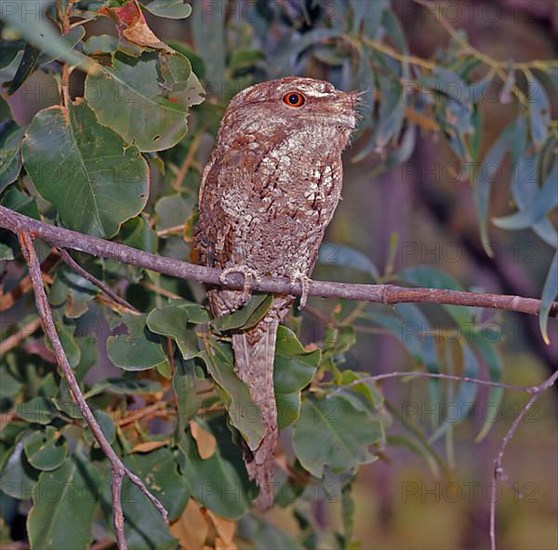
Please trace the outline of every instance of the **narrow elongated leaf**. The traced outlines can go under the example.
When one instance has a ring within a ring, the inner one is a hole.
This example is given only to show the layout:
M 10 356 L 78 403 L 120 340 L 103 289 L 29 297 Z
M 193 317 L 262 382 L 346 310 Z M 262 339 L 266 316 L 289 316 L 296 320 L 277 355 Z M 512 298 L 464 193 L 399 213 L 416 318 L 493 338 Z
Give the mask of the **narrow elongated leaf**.
M 38 49 L 51 55 L 55 58 L 76 66 L 87 72 L 93 72 L 98 69 L 97 63 L 70 47 L 63 37 L 58 34 L 53 26 L 47 22 L 43 14 L 44 8 L 51 0 L 37 0 L 32 2 L 26 2 L 12 3 L 10 7 L 1 10 L 0 15 L 9 25 L 17 29 L 23 38 Z
M 92 539 L 91 529 L 93 520 L 93 515 L 99 496 L 100 479 L 97 471 L 81 453 L 76 452 L 59 468 L 51 472 L 42 472 L 34 491 L 34 504 L 28 516 L 27 527 L 32 547 L 44 550 L 66 548 L 74 550 L 85 549 Z
M 201 397 L 196 393 L 196 385 L 195 364 L 193 360 L 178 360 L 175 365 L 175 369 L 172 382 L 173 389 L 176 395 L 178 410 L 178 419 L 180 432 L 182 433 L 187 424 L 196 414 L 202 403 Z
M 323 243 L 319 250 L 318 263 L 328 265 L 337 265 L 340 267 L 347 267 L 370 275 L 373 281 L 377 281 L 380 277 L 379 271 L 375 264 L 364 254 L 359 251 L 347 246 L 341 245 L 334 243 Z
M 477 172 L 476 177 L 474 191 L 474 197 L 477 210 L 482 244 L 487 254 L 492 258 L 493 254 L 490 245 L 488 233 L 488 216 L 490 204 L 491 187 L 495 182 L 496 177 L 500 172 L 500 166 L 505 155 L 510 147 L 512 136 L 518 130 L 515 121 L 503 131 L 491 147 L 485 156 Z
M 238 378 L 234 372 L 232 351 L 229 346 L 219 343 L 214 343 L 202 356 L 212 377 L 224 393 L 224 398 L 231 422 L 241 433 L 251 449 L 257 448 L 263 436 L 264 432 L 260 409 L 250 396 L 248 386 Z
M 494 382 L 501 382 L 503 367 L 502 360 L 497 348 L 493 342 L 488 341 L 484 332 L 482 334 L 477 333 L 469 340 L 472 345 L 474 350 L 481 356 L 487 366 L 490 379 Z M 504 393 L 503 388 L 499 387 L 491 387 L 486 407 L 486 417 L 483 425 L 479 433 L 475 438 L 475 442 L 479 442 L 484 439 L 498 418 L 500 411 L 500 406 Z
M 428 441 L 433 442 L 443 435 L 459 420 L 464 420 L 475 401 L 478 389 L 477 384 L 469 382 L 461 382 L 456 393 L 450 402 L 454 410 L 458 411 L 458 419 L 450 418 L 445 419 L 430 437 Z M 463 354 L 463 369 L 462 376 L 473 378 L 477 377 L 479 369 L 478 360 L 470 346 L 466 344 L 462 346 Z
M 527 78 L 529 86 L 529 95 L 530 131 L 532 140 L 536 145 L 540 145 L 546 140 L 548 133 L 548 128 L 551 117 L 550 103 L 547 95 L 541 82 L 534 77 L 531 73 L 527 73 Z
M 497 226 L 503 229 L 514 230 L 524 229 L 530 227 L 540 221 L 553 209 L 558 205 L 558 161 L 556 161 L 552 170 L 543 186 L 526 207 L 515 214 L 508 216 L 493 219 L 493 223 Z
M 241 308 L 228 315 L 214 319 L 211 323 L 212 327 L 219 331 L 224 331 L 253 328 L 265 315 L 269 310 L 273 301 L 273 295 L 268 294 L 253 295 L 248 303 Z
M 28 172 L 40 194 L 57 208 L 64 225 L 78 231 L 104 237 L 110 237 L 116 233 L 121 223 L 139 213 L 147 202 L 149 187 L 148 166 L 136 148 L 127 146 L 117 134 L 98 123 L 93 113 L 84 102 L 64 108 L 57 106 L 42 110 L 36 115 L 28 129 L 22 147 L 23 161 Z

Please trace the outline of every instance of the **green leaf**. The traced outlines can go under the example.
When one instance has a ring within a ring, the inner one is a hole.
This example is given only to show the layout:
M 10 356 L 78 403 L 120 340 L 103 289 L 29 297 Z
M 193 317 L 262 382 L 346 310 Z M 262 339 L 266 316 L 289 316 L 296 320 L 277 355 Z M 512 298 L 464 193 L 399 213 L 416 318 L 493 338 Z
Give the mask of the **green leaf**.
M 16 412 L 19 417 L 27 422 L 45 425 L 49 424 L 58 414 L 56 409 L 50 400 L 49 400 L 44 397 L 37 396 L 26 402 L 19 404 L 16 408 Z
M 105 34 L 94 35 L 87 38 L 83 44 L 83 52 L 88 55 L 111 54 L 116 51 L 118 44 L 117 38 L 113 36 Z
M 520 156 L 516 162 L 512 178 L 511 189 L 514 201 L 520 211 L 528 207 L 540 191 L 536 174 L 537 158 L 536 154 L 528 152 L 527 145 L 524 144 L 524 149 L 518 150 Z M 534 224 L 530 227 L 540 238 L 550 246 L 554 248 L 558 248 L 558 233 L 552 222 L 548 218 L 544 218 Z
M 374 138 L 376 147 L 376 151 L 380 151 L 393 139 L 397 137 L 403 123 L 405 106 L 402 86 L 398 81 L 386 76 L 379 76 L 379 87 L 381 99 L 377 119 L 374 124 Z
M 553 168 L 544 184 L 539 191 L 523 209 L 512 215 L 493 219 L 493 223 L 498 227 L 509 230 L 516 230 L 528 228 L 540 221 L 554 208 L 558 205 L 558 161 L 556 161 Z
M 92 532 L 93 514 L 97 504 L 100 479 L 97 471 L 80 452 L 76 452 L 59 468 L 51 472 L 45 471 L 40 474 L 33 496 L 34 504 L 28 516 L 27 525 L 31 546 L 43 550 L 69 548 L 73 550 L 86 549 L 93 538 Z
M 145 6 L 147 10 L 157 16 L 172 19 L 183 19 L 189 17 L 193 11 L 191 5 L 183 3 L 183 0 L 154 0 Z
M 26 44 L 22 58 L 15 75 L 13 79 L 9 84 L 7 91 L 7 95 L 9 96 L 15 93 L 36 68 L 40 53 L 39 50 L 28 44 Z
M 343 34 L 343 29 L 323 28 L 314 28 L 299 36 L 296 41 L 291 41 L 281 54 L 277 57 L 274 72 L 278 74 L 284 73 L 293 59 L 297 59 L 299 55 L 311 46 L 319 44 L 332 39 L 341 37 Z
M 36 219 L 40 218 L 36 202 L 34 198 L 21 192 L 19 189 L 14 186 L 7 190 L 0 198 L 0 203 L 4 206 L 10 209 Z
M 12 121 L 7 121 L 0 129 L 0 193 L 9 185 L 15 181 L 20 173 L 22 163 L 21 160 L 20 149 L 21 143 L 25 130 Z
M 266 519 L 252 514 L 247 514 L 238 521 L 238 536 L 243 539 L 247 539 L 253 542 L 254 548 L 262 549 L 287 550 L 300 550 L 301 546 L 299 542 L 295 541 L 282 530 Z
M 16 29 L 25 40 L 40 50 L 71 65 L 74 65 L 85 71 L 92 71 L 97 70 L 97 64 L 77 51 L 73 50 L 66 40 L 55 31 L 55 27 L 48 22 L 43 14 L 45 5 L 49 4 L 51 0 L 38 0 L 34 2 L 19 2 L 19 8 L 14 11 L 7 9 L 2 9 L 2 18 L 6 20 L 8 24 Z
M 147 488 L 157 497 L 169 513 L 169 520 L 172 521 L 179 517 L 190 496 L 190 489 L 188 481 L 188 477 L 180 475 L 177 463 L 169 448 L 161 448 L 146 454 L 134 453 L 124 459 L 125 464 L 146 483 Z
M 123 137 L 127 142 L 137 146 L 142 151 L 160 151 L 176 145 L 187 133 L 187 116 L 189 107 L 201 103 L 203 90 L 196 76 L 192 71 L 189 60 L 180 54 L 169 55 L 161 52 L 144 52 L 140 57 L 134 58 L 118 52 L 114 55 L 112 67 L 105 67 L 96 75 L 89 75 L 86 81 L 85 95 L 101 124 L 108 126 Z
M 17 395 L 21 388 L 22 388 L 23 384 L 9 372 L 7 368 L 0 366 L 0 399 L 8 398 L 12 398 Z M 0 245 L 0 251 L 2 246 Z
M 30 465 L 23 451 L 23 442 L 20 441 L 15 447 L 9 459 L 2 469 L 2 473 L 0 477 L 0 488 L 3 493 L 15 499 L 22 500 L 27 500 L 31 499 L 35 485 L 39 476 L 39 472 Z
M 539 325 L 542 337 L 546 344 L 550 344 L 550 339 L 548 333 L 548 321 L 550 310 L 554 301 L 558 295 L 558 250 L 557 250 L 550 265 L 541 296 L 541 307 L 539 315 Z
M 529 71 L 526 75 L 528 82 L 529 110 L 530 118 L 530 131 L 533 142 L 538 146 L 542 144 L 546 140 L 548 133 L 548 129 L 551 118 L 551 111 L 548 97 L 541 82 L 534 77 Z
M 492 258 L 493 254 L 490 245 L 488 233 L 488 218 L 490 203 L 491 188 L 500 172 L 500 166 L 503 160 L 504 156 L 510 148 L 512 137 L 518 130 L 517 121 L 507 127 L 498 137 L 485 156 L 476 174 L 474 193 L 475 202 L 478 214 L 481 239 L 484 248 L 487 254 Z
M 104 411 L 99 409 L 94 409 L 93 414 L 103 434 L 110 444 L 114 442 L 116 434 L 116 428 L 112 417 Z M 87 443 L 93 446 L 98 446 L 98 442 L 91 432 L 89 426 L 87 426 L 84 432 L 84 438 Z
M 244 330 L 254 327 L 259 321 L 265 317 L 273 302 L 273 295 L 269 294 L 256 294 L 251 297 L 250 301 L 239 309 L 227 315 L 215 319 L 211 322 L 211 326 L 216 330 L 222 332 L 241 329 Z
M 204 460 L 199 457 L 196 444 L 189 433 L 185 434 L 182 443 L 182 450 L 184 454 L 184 475 L 190 482 L 192 489 L 192 495 L 197 501 L 217 514 L 224 517 L 234 519 L 240 518 L 247 510 L 250 504 L 252 487 L 249 481 L 237 446 L 232 444 L 230 431 L 227 427 L 223 415 L 219 418 L 210 420 L 204 425 L 217 440 L 217 447 L 215 452 L 208 458 Z
M 154 254 L 157 253 L 158 239 L 157 234 L 149 225 L 143 217 L 136 217 L 127 221 L 122 225 L 119 233 L 119 237 L 122 243 L 137 249 L 146 251 Z
M 209 372 L 223 392 L 223 399 L 227 408 L 231 424 L 239 430 L 251 449 L 257 448 L 263 436 L 264 432 L 260 409 L 250 396 L 248 386 L 238 378 L 234 371 L 233 364 L 233 356 L 231 347 L 219 342 L 212 342 L 207 351 L 201 354 Z
M 278 326 L 274 367 L 274 382 L 279 428 L 282 429 L 293 423 L 299 418 L 301 406 L 301 390 L 309 384 L 314 376 L 320 361 L 321 354 L 320 350 L 306 351 L 294 333 L 284 326 Z
M 321 478 L 327 465 L 333 473 L 350 471 L 361 465 L 376 460 L 376 456 L 368 450 L 369 446 L 380 441 L 384 435 L 381 423 L 358 409 L 345 396 L 333 395 L 327 398 L 319 398 L 309 394 L 303 401 L 301 414 L 294 426 L 293 435 L 294 450 L 298 459 L 305 468 L 316 477 Z
M 36 115 L 28 129 L 22 148 L 23 159 L 25 167 L 41 195 L 56 207 L 64 224 L 72 229 L 102 237 L 110 237 L 117 232 L 121 223 L 139 213 L 146 204 L 149 191 L 149 178 L 147 164 L 136 148 L 127 146 L 117 134 L 98 123 L 93 113 L 85 103 L 70 105 L 67 111 L 59 105 L 42 110 Z
M 128 478 L 124 477 L 122 488 L 122 503 L 125 520 L 124 525 L 126 541 L 130 550 L 176 550 L 178 542 L 170 533 L 168 526 L 153 505 Z M 104 512 L 109 523 L 111 523 L 112 510 L 110 488 L 110 476 L 108 476 L 104 485 L 102 503 Z
M 0 243 L 0 261 L 9 261 L 14 260 L 14 254 L 12 248 L 6 244 L 2 243 Z
M 173 376 L 172 385 L 177 399 L 179 427 L 181 434 L 186 426 L 188 421 L 195 416 L 202 403 L 202 398 L 196 392 L 196 385 L 195 364 L 193 360 L 189 360 L 185 361 L 178 358 Z
M 68 446 L 63 436 L 61 436 L 57 429 L 48 425 L 44 431 L 40 430 L 33 432 L 25 441 L 24 446 L 26 455 L 29 462 L 33 467 L 39 470 L 46 471 L 54 470 L 62 465 L 68 454 Z
M 477 332 L 468 339 L 474 349 L 484 361 L 488 369 L 490 380 L 497 383 L 502 381 L 503 363 L 500 355 L 494 341 L 490 340 L 487 332 L 484 330 L 481 332 Z M 501 387 L 490 387 L 489 396 L 485 406 L 486 416 L 482 427 L 475 439 L 476 443 L 481 442 L 498 419 L 501 411 L 500 406 L 505 390 Z
M 379 280 L 380 276 L 379 270 L 373 262 L 365 255 L 359 251 L 347 246 L 330 243 L 325 243 L 320 246 L 318 260 L 319 264 L 331 265 L 338 265 L 341 267 L 346 267 L 360 272 L 369 274 L 373 281 Z
M 166 356 L 162 348 L 159 337 L 149 332 L 146 326 L 147 315 L 130 315 L 128 314 L 123 316 L 121 324 L 124 326 L 127 333 L 111 336 L 107 340 L 107 349 L 109 357 L 115 365 L 125 370 L 132 371 L 137 371 L 150 369 L 166 363 Z
M 199 354 L 198 338 L 193 328 L 188 326 L 188 314 L 186 309 L 171 305 L 160 308 L 156 308 L 151 311 L 147 317 L 147 326 L 154 333 L 173 338 L 177 344 L 184 360 L 192 359 Z
M 193 43 L 195 52 L 203 59 L 206 75 L 210 75 L 211 81 L 217 92 L 221 92 L 220 86 L 227 83 L 225 74 L 226 64 L 226 54 L 227 50 L 226 43 L 225 19 L 219 9 L 210 9 L 196 1 L 193 6 L 192 19 L 190 23 L 192 32 Z
M 95 383 L 85 395 L 87 399 L 103 393 L 109 393 L 119 395 L 141 395 L 157 393 L 163 391 L 163 389 L 160 383 L 152 380 L 141 380 L 121 378 L 106 378 L 108 379 Z
M 477 384 L 470 382 L 460 382 L 456 393 L 449 403 L 459 412 L 459 420 L 465 420 L 469 411 L 474 404 L 478 390 Z M 469 345 L 462 345 L 463 359 L 463 367 L 462 376 L 472 378 L 478 377 L 479 365 L 477 358 Z M 451 428 L 456 424 L 455 419 L 445 419 L 442 423 L 429 438 L 429 442 L 434 442 L 447 432 Z
M 399 273 L 403 280 L 420 287 L 425 287 L 455 290 L 462 290 L 462 286 L 452 277 L 446 273 L 438 269 L 427 266 L 418 266 L 406 269 Z M 462 328 L 469 323 L 471 318 L 471 313 L 469 308 L 462 306 L 443 305 L 443 307 Z

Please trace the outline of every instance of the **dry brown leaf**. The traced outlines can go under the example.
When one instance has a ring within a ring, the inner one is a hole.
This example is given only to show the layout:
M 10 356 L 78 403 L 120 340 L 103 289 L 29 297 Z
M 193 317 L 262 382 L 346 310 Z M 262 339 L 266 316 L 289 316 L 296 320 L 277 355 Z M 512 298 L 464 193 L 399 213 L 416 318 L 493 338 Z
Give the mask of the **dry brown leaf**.
M 215 550 L 238 550 L 238 546 L 233 542 L 226 542 L 218 536 L 215 540 Z
M 217 444 L 215 437 L 210 433 L 203 429 L 199 424 L 194 421 L 190 421 L 190 430 L 193 437 L 196 442 L 199 455 L 204 460 L 212 456 L 215 452 Z
M 440 126 L 436 121 L 429 117 L 409 107 L 405 107 L 405 117 L 410 121 L 417 124 L 417 125 L 426 130 L 436 132 L 440 131 Z
M 219 537 L 217 539 L 222 541 L 222 544 L 229 545 L 234 545 L 232 546 L 222 546 L 223 549 L 236 549 L 236 545 L 232 543 L 236 529 L 236 522 L 217 515 L 210 510 L 206 510 L 207 514 L 211 519 Z
M 198 550 L 205 547 L 205 541 L 209 531 L 209 527 L 204 515 L 201 510 L 200 506 L 191 498 L 190 498 L 181 516 L 176 521 L 171 524 L 170 529 L 171 534 L 178 539 L 183 550 Z
M 168 444 L 169 440 L 164 440 L 162 441 L 152 441 L 144 442 L 137 444 L 132 448 L 131 453 L 146 453 L 165 446 Z
M 171 52 L 174 51 L 161 41 L 160 41 L 147 24 L 137 0 L 132 0 L 123 6 L 118 8 L 110 8 L 104 7 L 98 12 L 104 15 L 108 15 L 116 21 L 119 36 L 137 45 Z

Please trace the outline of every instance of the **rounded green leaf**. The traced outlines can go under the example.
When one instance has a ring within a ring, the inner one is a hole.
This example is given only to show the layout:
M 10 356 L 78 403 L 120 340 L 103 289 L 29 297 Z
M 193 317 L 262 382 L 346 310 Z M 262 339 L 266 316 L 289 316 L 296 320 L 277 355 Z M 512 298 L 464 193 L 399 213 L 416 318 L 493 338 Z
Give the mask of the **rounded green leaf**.
M 56 207 L 64 225 L 78 231 L 104 237 L 110 237 L 118 231 L 120 224 L 139 213 L 147 203 L 149 188 L 148 165 L 135 147 L 130 147 L 114 132 L 99 123 L 94 114 L 85 103 L 73 104 L 67 109 L 57 106 L 42 110 L 36 115 L 29 127 L 22 146 L 23 162 L 39 193 Z
M 92 538 L 91 530 L 94 512 L 99 497 L 98 492 L 100 481 L 97 471 L 80 453 L 75 453 L 59 468 L 51 472 L 42 472 L 35 487 L 33 498 L 34 504 L 28 517 L 27 527 L 32 548 L 44 550 L 56 550 L 64 548 L 75 550 L 86 549 Z
M 166 362 L 166 357 L 161 345 L 158 337 L 148 331 L 145 323 L 146 319 L 146 315 L 128 315 L 124 316 L 123 323 L 127 333 L 110 336 L 107 340 L 107 350 L 110 358 L 115 365 L 125 370 L 135 371 L 144 370 L 156 367 L 161 364 Z
M 300 417 L 294 426 L 293 442 L 296 455 L 302 466 L 316 477 L 322 478 L 326 464 L 335 473 L 349 471 L 362 464 L 374 461 L 376 457 L 367 449 L 370 445 L 380 441 L 383 435 L 381 423 L 355 407 L 353 403 L 341 395 L 334 395 L 328 398 L 321 399 L 310 396 L 303 401 Z
M 201 94 L 203 90 L 187 58 L 177 53 L 173 55 L 156 52 L 145 52 L 139 57 L 130 57 L 119 52 L 114 56 L 112 67 L 104 67 L 95 75 L 89 75 L 86 81 L 86 97 L 101 123 L 113 129 L 130 143 L 135 145 L 142 151 L 158 151 L 170 148 L 180 141 L 187 133 L 187 116 L 189 107 L 200 103 L 203 99 Z
M 153 0 L 144 7 L 149 11 L 156 16 L 173 19 L 183 19 L 189 17 L 192 12 L 192 8 L 190 4 L 186 4 L 181 0 Z
M 55 428 L 50 426 L 44 431 L 36 431 L 30 437 L 26 439 L 24 447 L 27 458 L 30 464 L 35 468 L 39 470 L 48 471 L 54 470 L 62 465 L 68 454 L 68 447 L 63 437 L 58 434 Z

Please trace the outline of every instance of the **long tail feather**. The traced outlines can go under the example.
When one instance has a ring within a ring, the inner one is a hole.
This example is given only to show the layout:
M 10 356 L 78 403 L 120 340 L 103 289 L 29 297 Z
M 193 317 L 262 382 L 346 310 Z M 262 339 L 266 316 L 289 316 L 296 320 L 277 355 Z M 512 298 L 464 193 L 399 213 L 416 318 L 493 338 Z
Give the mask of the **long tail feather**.
M 249 477 L 255 480 L 260 489 L 260 494 L 256 503 L 258 509 L 264 510 L 272 506 L 273 500 L 273 478 L 272 471 L 273 459 L 278 437 L 277 414 L 274 390 L 273 369 L 278 321 L 265 319 L 248 331 L 231 336 L 235 360 L 235 370 L 240 379 L 244 381 L 248 386 L 252 400 L 257 404 L 261 412 L 264 428 L 264 435 L 257 449 L 246 452 L 244 457 Z

